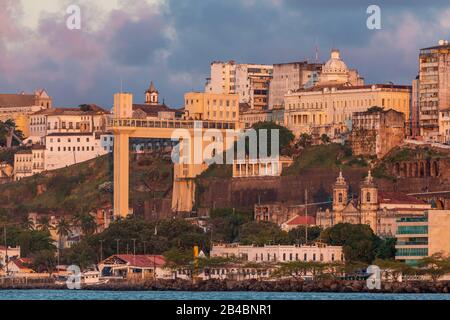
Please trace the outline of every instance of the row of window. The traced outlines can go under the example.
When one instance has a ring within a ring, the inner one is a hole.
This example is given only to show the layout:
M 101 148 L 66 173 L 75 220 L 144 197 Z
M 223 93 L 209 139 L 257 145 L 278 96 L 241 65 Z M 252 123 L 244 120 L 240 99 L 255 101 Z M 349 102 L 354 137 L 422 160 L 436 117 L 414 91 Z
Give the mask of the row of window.
M 60 143 L 63 139 L 59 138 L 56 138 L 56 142 Z M 76 142 L 81 142 L 81 138 L 79 136 L 77 139 L 76 137 Z M 70 143 L 72 142 L 72 138 L 67 138 L 67 142 Z M 90 138 L 88 137 L 84 140 L 87 142 L 91 141 L 90 140 Z M 54 140 L 55 139 L 51 138 L 49 140 L 51 144 L 52 142 L 53 144 Z
M 52 153 L 54 150 L 59 152 L 62 151 L 94 151 L 94 146 L 86 146 L 69 147 L 71 146 L 67 147 L 63 146 L 65 147 L 50 147 L 49 149 Z
M 426 248 L 400 248 L 396 250 L 396 255 L 399 256 L 428 256 L 428 249 Z

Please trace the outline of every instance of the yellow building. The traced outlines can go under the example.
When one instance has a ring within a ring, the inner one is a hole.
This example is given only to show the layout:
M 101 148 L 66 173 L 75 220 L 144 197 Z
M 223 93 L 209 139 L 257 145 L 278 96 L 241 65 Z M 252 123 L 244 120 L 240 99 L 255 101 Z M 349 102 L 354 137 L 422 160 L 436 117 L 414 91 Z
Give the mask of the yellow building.
M 239 98 L 237 94 L 221 94 L 213 93 L 193 92 L 189 92 L 184 95 L 185 101 L 185 117 L 190 120 L 209 120 L 216 121 L 239 122 Z
M 409 119 L 409 110 L 411 90 L 411 86 L 377 84 L 375 85 L 353 86 L 354 87 L 342 86 L 324 87 L 318 86 L 308 89 L 290 93 L 285 96 L 285 125 L 297 135 L 304 133 L 312 133 L 314 128 L 323 128 L 323 132 L 334 136 L 348 131 L 351 126 L 351 118 L 353 113 L 365 111 L 373 106 L 378 106 L 404 113 L 406 119 Z
M 294 132 L 297 136 L 303 133 L 314 134 L 326 134 L 332 137 L 350 131 L 352 113 L 365 111 L 372 106 L 378 106 L 405 113 L 405 121 L 409 121 L 409 115 L 411 92 L 411 86 L 388 84 L 382 84 L 364 85 L 364 81 L 355 70 L 348 69 L 347 66 L 341 58 L 338 50 L 333 50 L 330 58 L 323 67 L 317 84 L 311 87 L 288 92 L 284 97 L 285 117 L 285 125 Z
M 40 89 L 31 94 L 20 93 L 18 94 L 0 94 L 0 121 L 5 121 L 9 119 L 14 120 L 18 129 L 22 131 L 25 137 L 28 137 L 30 133 L 29 128 L 29 115 L 42 109 L 48 109 L 52 108 L 52 98 L 48 95 L 44 89 Z

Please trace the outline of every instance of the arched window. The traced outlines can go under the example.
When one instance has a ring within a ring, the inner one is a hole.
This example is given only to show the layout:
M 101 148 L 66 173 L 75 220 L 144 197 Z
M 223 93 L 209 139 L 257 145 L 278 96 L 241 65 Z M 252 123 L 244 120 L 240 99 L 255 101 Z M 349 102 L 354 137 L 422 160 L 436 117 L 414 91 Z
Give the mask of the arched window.
M 366 197 L 366 201 L 369 202 L 371 201 L 371 196 L 370 192 L 367 192 Z
M 338 202 L 341 203 L 343 202 L 343 197 L 342 193 L 339 193 L 338 196 Z

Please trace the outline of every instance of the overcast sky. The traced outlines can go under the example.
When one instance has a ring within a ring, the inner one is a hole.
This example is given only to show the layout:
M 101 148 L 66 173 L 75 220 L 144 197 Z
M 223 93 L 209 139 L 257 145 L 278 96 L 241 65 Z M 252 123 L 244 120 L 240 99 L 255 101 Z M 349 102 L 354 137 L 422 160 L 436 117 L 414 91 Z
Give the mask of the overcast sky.
M 383 83 L 389 81 L 408 85 L 417 73 L 418 49 L 435 45 L 439 39 L 450 39 L 450 1 L 399 0 L 381 1 L 349 0 L 310 1 L 288 0 L 41 0 L 0 0 L 0 93 L 30 91 L 44 87 L 53 98 L 56 106 L 76 106 L 83 103 L 94 103 L 110 108 L 113 94 L 119 90 L 122 78 L 124 91 L 133 92 L 135 102 L 142 102 L 150 81 L 154 82 L 166 104 L 176 107 L 182 106 L 184 91 L 202 90 L 212 60 L 232 60 L 244 63 L 276 63 L 303 60 L 314 60 L 316 46 L 318 46 L 320 61 L 327 61 L 331 47 L 340 48 L 342 57 L 349 67 L 357 68 L 367 83 Z M 378 4 L 381 8 L 382 30 L 369 30 L 366 26 L 368 4 Z M 66 9 L 72 3 L 81 7 L 81 30 L 69 30 L 66 26 Z

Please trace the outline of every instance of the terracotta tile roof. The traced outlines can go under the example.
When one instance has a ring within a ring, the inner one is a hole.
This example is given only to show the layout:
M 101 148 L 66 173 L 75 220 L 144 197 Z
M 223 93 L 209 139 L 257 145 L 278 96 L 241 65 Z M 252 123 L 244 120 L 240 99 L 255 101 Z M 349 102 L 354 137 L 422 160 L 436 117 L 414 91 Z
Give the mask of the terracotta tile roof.
M 315 217 L 311 216 L 304 217 L 306 216 L 302 215 L 297 215 L 297 216 L 293 218 L 286 223 L 289 225 L 304 225 L 306 224 L 311 225 L 315 225 L 316 221 L 315 222 Z
M 398 192 L 382 192 L 380 191 L 378 195 L 379 201 L 380 203 L 391 204 L 426 204 L 426 202 L 422 200 L 420 200 L 412 196 L 410 196 L 406 194 Z
M 114 257 L 116 257 L 124 261 L 128 265 L 137 267 L 146 268 L 144 267 L 150 268 L 154 266 L 160 267 L 165 265 L 165 260 L 164 256 L 160 255 L 140 255 L 124 254 L 120 254 L 118 255 L 114 255 Z
M 34 106 L 36 103 L 36 96 L 33 94 L 0 94 L 0 107 L 19 107 Z
M 155 105 L 141 104 L 133 104 L 133 111 L 140 110 L 144 112 L 149 116 L 157 116 L 159 111 L 160 112 L 175 112 L 176 115 L 180 115 L 184 112 L 178 109 L 171 108 L 164 104 Z
M 97 105 L 93 104 L 88 104 L 90 105 L 82 105 L 82 106 L 87 109 L 83 111 L 80 107 L 62 108 L 61 107 L 57 108 L 46 109 L 40 110 L 32 114 L 35 115 L 48 115 L 52 116 L 63 115 L 89 115 L 106 114 L 110 113 L 109 111 Z
M 19 259 L 14 259 L 10 261 L 15 264 L 19 269 L 25 269 L 30 270 L 32 269 L 28 266 L 32 263 L 32 260 L 28 258 L 17 258 Z

